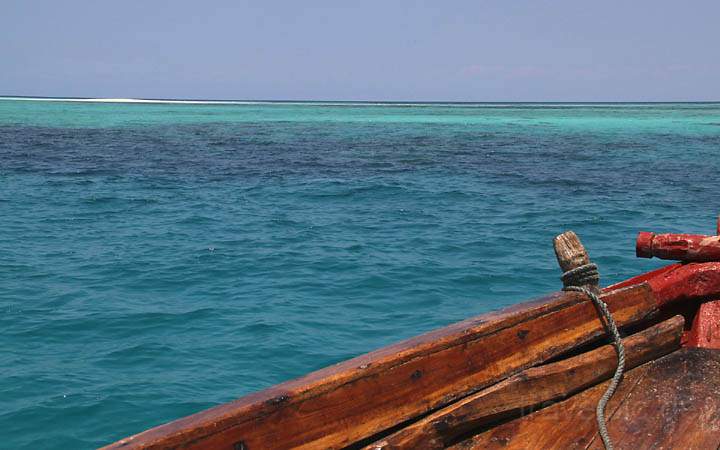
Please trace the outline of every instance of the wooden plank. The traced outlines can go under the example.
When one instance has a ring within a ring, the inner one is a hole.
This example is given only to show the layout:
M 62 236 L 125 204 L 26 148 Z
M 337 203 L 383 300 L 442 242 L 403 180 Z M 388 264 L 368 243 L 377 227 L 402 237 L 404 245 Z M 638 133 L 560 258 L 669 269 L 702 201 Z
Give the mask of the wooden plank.
M 720 351 L 708 349 L 683 348 L 664 357 L 629 371 L 608 406 L 608 429 L 616 449 L 720 449 Z M 603 383 L 570 398 L 529 415 L 506 423 L 470 438 L 449 448 L 456 450 L 477 449 L 499 449 L 554 448 L 603 450 L 603 445 L 598 435 L 595 420 L 595 406 L 608 383 Z
M 607 345 L 591 351 L 562 361 L 528 369 L 489 388 L 459 401 L 367 447 L 366 450 L 414 449 L 443 449 L 455 439 L 478 427 L 513 413 L 517 414 L 531 409 L 544 402 L 558 400 L 611 377 L 617 364 L 617 356 L 613 346 Z M 623 340 L 626 350 L 626 367 L 629 369 L 666 354 L 679 348 L 684 322 L 683 316 L 677 316 Z
M 315 372 L 304 377 L 147 431 L 111 444 L 108 449 L 128 448 L 141 449 L 180 448 L 229 450 L 243 447 L 252 450 L 296 447 L 305 448 L 338 448 L 371 436 L 394 425 L 445 405 L 497 382 L 524 369 L 547 360 L 599 337 L 604 331 L 591 302 L 578 293 L 557 293 L 545 298 L 474 318 Z M 647 319 L 656 309 L 654 298 L 645 284 L 603 294 L 619 325 L 626 325 Z
M 584 450 L 591 444 L 598 432 L 595 411 L 597 403 L 607 388 L 609 381 L 597 385 L 563 401 L 553 404 L 531 414 L 515 419 L 476 435 L 448 448 L 453 450 L 486 449 L 521 450 L 532 449 L 555 449 Z M 643 382 L 651 362 L 631 370 L 626 373 L 622 382 L 606 407 L 606 413 L 609 417 L 622 405 L 628 395 L 636 385 Z
M 609 420 L 608 429 L 616 448 L 621 449 L 716 449 L 720 444 L 720 351 L 696 348 L 680 350 L 653 362 L 642 383 L 635 386 L 624 402 Z M 591 449 L 603 450 L 601 440 L 597 438 L 590 445 Z

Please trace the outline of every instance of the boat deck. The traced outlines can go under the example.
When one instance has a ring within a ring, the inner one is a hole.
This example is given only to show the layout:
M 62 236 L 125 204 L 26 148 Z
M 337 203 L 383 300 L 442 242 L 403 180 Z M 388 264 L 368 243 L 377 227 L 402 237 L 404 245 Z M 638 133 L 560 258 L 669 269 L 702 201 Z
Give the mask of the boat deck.
M 720 449 L 720 351 L 697 348 L 684 348 L 629 371 L 607 407 L 608 429 L 616 449 Z M 595 406 L 607 386 L 606 382 L 565 400 L 477 434 L 451 447 L 455 450 L 497 448 L 509 449 L 552 448 L 575 449 L 603 449 L 595 421 Z

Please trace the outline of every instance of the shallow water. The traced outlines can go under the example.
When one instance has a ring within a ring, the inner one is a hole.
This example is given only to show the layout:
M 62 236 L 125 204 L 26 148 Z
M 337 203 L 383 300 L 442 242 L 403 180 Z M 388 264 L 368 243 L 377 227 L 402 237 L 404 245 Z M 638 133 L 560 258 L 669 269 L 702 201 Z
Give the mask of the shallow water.
M 639 230 L 712 233 L 719 208 L 720 104 L 514 105 L 329 105 L 301 104 L 191 105 L 40 102 L 0 100 L 0 421 L 0 448 L 91 448 L 396 341 L 474 315 L 559 289 L 551 239 L 568 228 L 577 231 L 600 269 L 605 285 L 663 264 L 634 258 L 634 237 Z

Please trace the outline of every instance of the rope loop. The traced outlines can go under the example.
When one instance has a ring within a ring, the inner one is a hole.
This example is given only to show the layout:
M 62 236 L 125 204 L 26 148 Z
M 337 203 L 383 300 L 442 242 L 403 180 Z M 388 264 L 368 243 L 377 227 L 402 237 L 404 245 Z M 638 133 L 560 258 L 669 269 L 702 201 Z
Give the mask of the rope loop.
M 612 442 L 608 432 L 605 414 L 605 407 L 616 390 L 622 379 L 625 366 L 625 349 L 618 328 L 608 307 L 594 292 L 583 286 L 588 284 L 597 285 L 599 281 L 599 272 L 596 264 L 589 263 L 563 273 L 561 279 L 564 285 L 563 290 L 583 293 L 592 300 L 602 320 L 606 331 L 612 339 L 618 358 L 618 364 L 610 384 L 601 398 L 598 402 L 596 410 L 596 416 L 599 432 L 606 450 L 613 450 Z
M 599 282 L 599 275 L 598 266 L 593 263 L 589 263 L 570 270 L 564 273 L 561 277 L 564 287 L 577 287 L 589 284 L 593 284 L 597 285 Z

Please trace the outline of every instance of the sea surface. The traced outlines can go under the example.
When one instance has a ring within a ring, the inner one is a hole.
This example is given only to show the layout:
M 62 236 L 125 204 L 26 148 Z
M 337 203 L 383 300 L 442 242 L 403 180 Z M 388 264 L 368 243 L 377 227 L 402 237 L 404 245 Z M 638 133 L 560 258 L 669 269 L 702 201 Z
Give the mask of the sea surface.
M 0 100 L 0 449 L 90 449 L 411 336 L 560 289 L 551 238 L 569 228 L 577 232 L 600 267 L 603 285 L 661 266 L 663 262 L 634 258 L 634 240 L 638 230 L 713 234 L 720 207 L 720 104 L 395 104 L 244 102 L 220 104 L 108 103 L 14 100 Z

